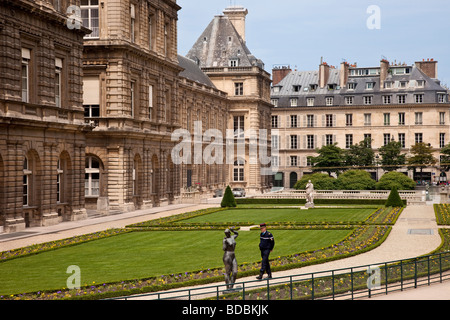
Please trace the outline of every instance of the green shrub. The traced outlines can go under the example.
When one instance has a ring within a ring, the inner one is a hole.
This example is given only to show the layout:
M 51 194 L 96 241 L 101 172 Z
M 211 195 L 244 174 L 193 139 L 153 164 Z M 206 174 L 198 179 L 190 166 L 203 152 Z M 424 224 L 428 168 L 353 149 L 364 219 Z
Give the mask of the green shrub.
M 336 185 L 336 190 L 374 190 L 376 182 L 371 177 L 370 173 L 364 170 L 349 170 L 342 174 L 337 178 Z
M 313 184 L 314 184 L 314 189 L 319 190 L 333 190 L 335 189 L 335 185 L 336 179 L 335 179 L 331 177 L 327 174 L 321 173 L 315 173 L 313 174 L 308 174 L 303 176 L 294 186 L 295 189 L 300 190 L 305 190 L 307 184 L 310 179 Z
M 390 194 L 385 204 L 386 207 L 401 207 L 403 206 L 403 202 L 401 199 L 396 187 L 394 186 L 391 190 Z
M 229 207 L 236 207 L 237 205 L 237 204 L 231 189 L 230 186 L 227 186 L 224 195 L 222 199 L 221 206 L 222 208 Z
M 416 184 L 415 181 L 410 178 L 404 174 L 396 171 L 392 171 L 384 174 L 376 184 L 376 190 L 392 190 L 393 187 L 395 187 L 399 190 L 414 190 Z

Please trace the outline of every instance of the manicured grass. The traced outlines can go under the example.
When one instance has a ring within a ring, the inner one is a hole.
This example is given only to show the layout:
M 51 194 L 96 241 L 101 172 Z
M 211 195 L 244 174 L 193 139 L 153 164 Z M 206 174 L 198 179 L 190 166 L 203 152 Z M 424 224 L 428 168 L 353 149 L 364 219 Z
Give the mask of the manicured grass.
M 319 223 L 326 222 L 330 223 L 343 222 L 350 222 L 355 223 L 364 221 L 367 217 L 375 211 L 375 208 L 318 208 L 306 210 L 301 210 L 298 208 L 281 208 L 273 209 L 261 208 L 253 209 L 247 208 L 245 209 L 231 209 L 210 214 L 188 219 L 180 221 L 179 223 L 200 223 L 239 222 L 244 223 L 249 222 L 253 224 L 277 222 L 298 222 Z
M 134 232 L 111 237 L 8 261 L 0 263 L 0 295 L 7 295 L 27 292 L 66 288 L 66 280 L 71 274 L 66 274 L 67 266 L 76 265 L 81 268 L 81 285 L 90 285 L 132 279 L 139 279 L 166 274 L 174 274 L 223 266 L 222 258 L 223 254 L 222 247 L 223 231 L 155 231 L 151 232 Z M 319 249 L 340 241 L 351 233 L 351 230 L 271 230 L 276 238 L 276 247 L 271 257 L 283 256 L 310 250 Z M 236 257 L 239 263 L 260 261 L 260 255 L 258 247 L 259 239 L 259 231 L 240 232 L 237 241 Z

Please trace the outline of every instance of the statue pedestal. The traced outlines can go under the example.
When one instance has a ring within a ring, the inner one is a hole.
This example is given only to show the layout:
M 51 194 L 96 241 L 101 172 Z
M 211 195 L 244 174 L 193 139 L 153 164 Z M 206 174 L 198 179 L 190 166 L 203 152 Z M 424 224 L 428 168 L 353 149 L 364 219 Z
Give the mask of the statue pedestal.
M 314 203 L 306 203 L 305 206 L 305 208 L 309 209 L 310 208 L 314 208 Z

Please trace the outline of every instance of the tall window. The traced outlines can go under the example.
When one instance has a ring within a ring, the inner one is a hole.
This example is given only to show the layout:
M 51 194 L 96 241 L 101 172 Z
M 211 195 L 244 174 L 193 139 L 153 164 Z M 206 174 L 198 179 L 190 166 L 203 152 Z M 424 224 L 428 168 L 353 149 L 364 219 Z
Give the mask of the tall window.
M 402 148 L 405 148 L 406 146 L 406 137 L 405 133 L 399 133 L 398 136 L 398 140 L 401 144 Z
M 297 149 L 298 147 L 298 139 L 297 135 L 291 135 L 290 138 L 290 149 Z
M 334 115 L 332 114 L 326 114 L 325 117 L 326 121 L 325 126 L 328 127 L 334 127 Z
M 398 113 L 398 125 L 405 125 L 405 113 L 401 112 L 402 113 Z
M 83 78 L 83 100 L 85 123 L 98 123 L 98 119 L 95 118 L 100 117 L 100 84 L 98 76 L 94 77 L 87 76 Z
M 276 116 L 272 116 L 271 118 L 272 122 L 272 128 L 278 128 L 278 116 L 274 115 Z
M 85 38 L 99 38 L 99 0 L 81 0 L 81 13 L 83 22 L 83 26 L 91 30 L 92 30 L 91 34 L 85 36 Z
M 131 81 L 130 91 L 130 95 L 131 111 L 131 117 L 134 118 L 135 114 L 135 81 Z
M 241 82 L 237 82 L 239 83 L 235 83 L 235 96 L 243 96 L 244 94 L 244 84 Z
M 31 51 L 28 49 L 22 48 L 22 64 L 21 68 L 22 98 L 22 102 L 27 102 L 27 104 L 30 100 L 29 98 L 30 76 L 30 69 Z
M 134 4 L 130 4 L 130 41 L 134 43 L 136 39 L 136 34 L 135 36 L 136 28 L 136 8 Z
M 384 125 L 386 126 L 390 126 L 390 113 L 384 113 Z
M 29 206 L 31 201 L 31 184 L 32 176 L 33 172 L 32 172 L 30 163 L 27 157 L 25 157 L 23 163 L 23 206 Z
M 244 161 L 240 159 L 234 162 L 234 181 L 237 182 L 243 182 L 244 180 Z
M 415 133 L 415 141 L 416 145 L 418 143 L 422 143 L 423 141 L 423 134 L 421 133 Z
M 365 114 L 364 115 L 364 125 L 366 126 L 370 126 L 371 124 L 371 114 L 369 113 Z
M 445 112 L 439 112 L 439 124 L 441 125 L 445 125 Z
M 56 107 L 61 107 L 62 105 L 61 100 L 62 88 L 61 90 L 62 84 L 62 72 L 63 64 L 62 59 L 56 58 L 55 61 L 55 103 Z
M 149 97 L 148 95 L 149 100 L 148 105 L 148 109 L 149 119 L 152 120 L 153 110 L 153 85 L 149 85 Z
M 307 98 L 307 106 L 314 106 L 314 98 Z
M 62 202 L 63 184 L 64 184 L 63 177 L 64 172 L 62 164 L 62 159 L 59 159 L 57 163 L 57 191 L 56 195 L 57 199 L 57 203 L 61 203 Z
M 298 165 L 298 157 L 296 156 L 290 156 L 290 166 L 295 167 Z
M 388 133 L 383 135 L 384 141 L 384 146 L 385 146 L 390 143 L 391 139 L 391 135 Z
M 423 123 L 423 113 L 421 112 L 416 112 L 415 115 L 415 124 L 418 125 L 422 125 Z
M 439 142 L 440 148 L 444 148 L 445 146 L 445 133 L 440 133 L 439 138 Z
M 149 50 L 153 50 L 153 32 L 154 28 L 153 26 L 154 20 L 155 20 L 153 15 L 150 15 L 148 19 L 148 36 L 149 46 Z
M 307 135 L 307 149 L 314 149 L 315 147 L 315 139 L 314 135 Z
M 245 131 L 244 124 L 244 116 L 235 116 L 234 119 L 234 137 L 237 138 L 244 138 L 244 129 Z
M 98 197 L 100 194 L 100 161 L 96 158 L 92 156 L 87 156 L 85 164 L 85 196 L 90 197 Z
M 346 114 L 346 126 L 352 126 L 353 124 L 353 114 Z
M 297 115 L 292 115 L 290 116 L 291 128 L 296 128 L 298 124 L 297 119 L 298 118 Z
M 346 148 L 349 149 L 353 144 L 353 134 L 346 134 Z
M 315 125 L 315 116 L 313 115 L 307 115 L 307 127 L 314 127 Z

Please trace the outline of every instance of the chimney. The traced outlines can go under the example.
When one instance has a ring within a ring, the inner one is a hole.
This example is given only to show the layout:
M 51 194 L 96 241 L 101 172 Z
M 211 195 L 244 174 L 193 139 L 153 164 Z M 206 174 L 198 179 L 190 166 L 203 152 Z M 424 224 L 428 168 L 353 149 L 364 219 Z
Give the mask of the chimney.
M 349 65 L 347 62 L 343 62 L 341 63 L 340 72 L 340 86 L 341 88 L 345 88 L 347 84 L 348 80 L 349 70 Z
M 324 88 L 327 84 L 329 79 L 329 70 L 330 68 L 326 62 L 322 62 L 319 67 L 319 86 L 320 88 Z
M 228 17 L 231 22 L 238 33 L 240 35 L 244 42 L 246 41 L 245 36 L 245 25 L 246 15 L 248 14 L 248 10 L 241 6 L 232 6 L 228 7 L 223 11 L 224 15 Z
M 380 88 L 384 88 L 384 83 L 388 75 L 389 67 L 390 64 L 388 60 L 384 59 L 383 58 L 380 62 Z
M 427 59 L 427 61 L 426 62 L 424 58 L 423 61 L 416 62 L 415 65 L 424 73 L 429 77 L 433 79 L 437 79 L 438 75 L 438 62 L 433 59 Z
M 273 86 L 275 86 L 279 83 L 292 71 L 290 67 L 291 66 L 278 66 L 273 68 L 272 73 L 273 82 Z

